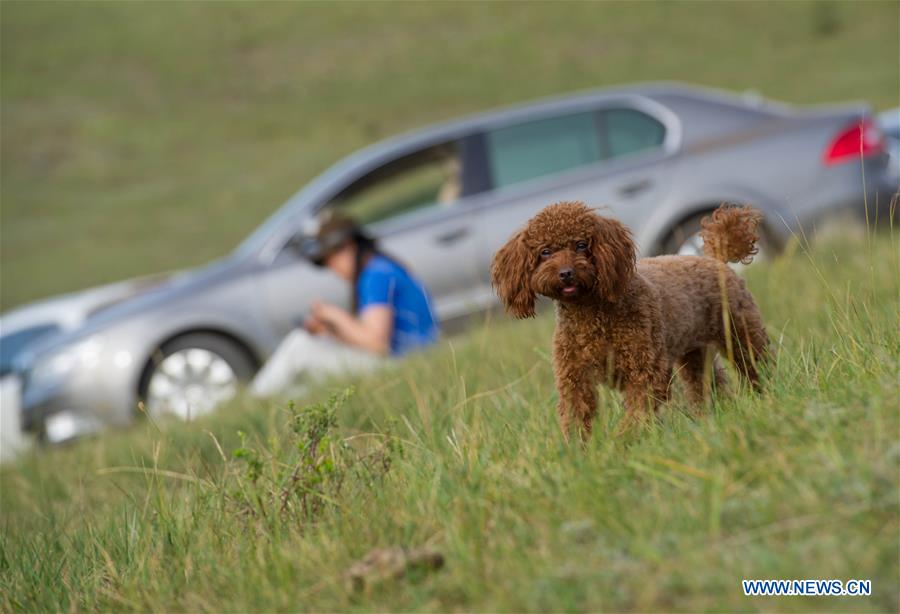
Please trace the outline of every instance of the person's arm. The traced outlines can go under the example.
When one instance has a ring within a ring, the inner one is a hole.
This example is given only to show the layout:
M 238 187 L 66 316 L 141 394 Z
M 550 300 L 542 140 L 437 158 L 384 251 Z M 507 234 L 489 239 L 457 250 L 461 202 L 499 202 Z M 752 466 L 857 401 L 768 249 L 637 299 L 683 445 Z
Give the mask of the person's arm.
M 384 356 L 388 355 L 390 351 L 390 341 L 393 330 L 393 308 L 387 304 L 377 304 L 366 307 L 358 318 L 340 307 L 328 304 L 316 304 L 313 309 L 314 316 L 328 326 L 335 337 L 348 345 L 369 351 Z

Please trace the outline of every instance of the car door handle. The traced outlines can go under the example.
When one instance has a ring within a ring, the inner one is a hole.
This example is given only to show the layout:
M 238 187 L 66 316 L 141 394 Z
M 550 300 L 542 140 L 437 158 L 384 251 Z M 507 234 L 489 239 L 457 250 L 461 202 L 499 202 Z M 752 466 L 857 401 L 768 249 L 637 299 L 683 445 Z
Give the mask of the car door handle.
M 641 180 L 621 186 L 619 189 L 620 194 L 627 197 L 632 197 L 652 187 L 653 183 L 650 179 L 641 179 Z
M 470 229 L 469 227 L 460 227 L 438 235 L 435 238 L 438 243 L 444 245 L 449 245 L 457 242 L 463 239 L 469 235 Z

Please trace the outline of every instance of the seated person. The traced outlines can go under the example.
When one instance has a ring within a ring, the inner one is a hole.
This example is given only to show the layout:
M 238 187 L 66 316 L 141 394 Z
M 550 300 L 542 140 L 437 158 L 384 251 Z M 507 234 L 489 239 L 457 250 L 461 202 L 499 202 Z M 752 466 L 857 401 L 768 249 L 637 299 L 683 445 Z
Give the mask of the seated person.
M 437 342 L 439 331 L 428 291 L 401 264 L 380 252 L 375 242 L 353 220 L 327 211 L 320 219 L 319 229 L 304 252 L 316 266 L 325 266 L 351 285 L 351 311 L 326 303 L 314 303 L 302 329 L 293 330 L 282 342 L 252 382 L 251 391 L 258 396 L 271 396 L 284 393 L 302 376 L 313 378 L 336 373 L 371 369 L 388 357 L 396 357 Z

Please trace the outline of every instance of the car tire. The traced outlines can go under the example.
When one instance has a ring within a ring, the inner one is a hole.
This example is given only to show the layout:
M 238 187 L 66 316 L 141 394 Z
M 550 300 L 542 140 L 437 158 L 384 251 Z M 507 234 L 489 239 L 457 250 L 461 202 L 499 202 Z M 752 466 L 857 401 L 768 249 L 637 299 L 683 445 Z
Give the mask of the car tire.
M 234 397 L 240 385 L 250 380 L 255 372 L 254 362 L 247 352 L 231 341 L 221 336 L 205 333 L 193 333 L 178 337 L 164 344 L 149 360 L 142 379 L 139 394 L 147 414 L 154 418 L 164 415 L 172 415 L 185 420 L 210 413 L 218 406 Z
M 712 210 L 689 217 L 675 226 L 662 244 L 660 255 L 703 255 L 702 248 L 702 241 L 699 236 L 702 220 L 711 214 Z M 753 257 L 753 262 L 765 261 L 778 253 L 777 245 L 771 239 L 764 226 L 760 226 L 759 238 L 757 242 L 758 253 Z

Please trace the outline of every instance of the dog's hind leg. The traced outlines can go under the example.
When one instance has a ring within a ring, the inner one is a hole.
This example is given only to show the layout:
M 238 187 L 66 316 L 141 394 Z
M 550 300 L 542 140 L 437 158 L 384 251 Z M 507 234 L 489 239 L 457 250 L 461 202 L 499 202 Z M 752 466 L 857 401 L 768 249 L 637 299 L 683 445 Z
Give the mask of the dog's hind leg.
M 727 379 L 724 370 L 716 359 L 715 350 L 711 348 L 698 348 L 687 353 L 678 360 L 677 371 L 684 383 L 687 396 L 690 403 L 699 405 L 705 402 L 709 389 L 714 384 L 716 391 L 725 391 L 727 384 Z
M 762 387 L 760 371 L 769 358 L 769 340 L 760 315 L 756 309 L 745 309 L 732 315 L 732 344 L 734 356 L 734 364 L 741 373 L 752 385 L 758 391 Z
M 697 349 L 687 353 L 679 359 L 676 367 L 677 371 L 685 386 L 686 395 L 690 403 L 695 404 L 699 404 L 703 403 L 705 395 L 705 386 L 704 377 L 706 357 L 703 349 Z

